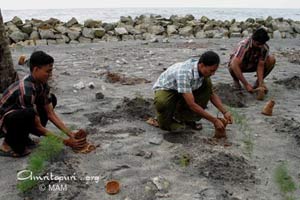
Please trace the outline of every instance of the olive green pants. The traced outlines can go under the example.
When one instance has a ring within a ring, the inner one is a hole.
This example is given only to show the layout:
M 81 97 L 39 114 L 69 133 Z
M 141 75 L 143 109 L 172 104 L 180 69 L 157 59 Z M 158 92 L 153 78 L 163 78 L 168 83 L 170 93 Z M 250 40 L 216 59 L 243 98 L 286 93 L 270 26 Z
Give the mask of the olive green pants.
M 182 122 L 192 121 L 196 121 L 202 119 L 199 115 L 190 110 L 183 97 L 181 94 L 174 90 L 159 90 L 155 92 L 154 104 L 157 114 L 157 118 L 160 128 L 164 130 L 170 130 L 170 125 L 174 122 L 174 118 Z M 201 87 L 193 92 L 194 98 L 196 103 L 205 109 L 206 108 L 212 94 L 212 84 L 210 78 L 205 78 Z

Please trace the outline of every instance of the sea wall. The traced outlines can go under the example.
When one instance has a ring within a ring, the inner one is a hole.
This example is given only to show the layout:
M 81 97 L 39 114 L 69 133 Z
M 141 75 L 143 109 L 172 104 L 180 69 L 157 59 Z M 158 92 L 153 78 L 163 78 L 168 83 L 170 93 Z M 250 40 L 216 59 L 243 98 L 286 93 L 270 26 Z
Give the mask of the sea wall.
M 173 15 L 169 18 L 164 18 L 158 15 L 152 15 L 148 16 L 142 15 L 134 18 L 121 16 L 119 22 L 109 23 L 103 23 L 102 21 L 90 19 L 81 24 L 74 17 L 67 22 L 63 22 L 55 18 L 51 18 L 45 21 L 37 19 L 25 20 L 25 23 L 18 16 L 14 17 L 11 21 L 5 22 L 5 30 L 11 44 L 30 45 L 40 45 L 68 43 L 72 44 L 105 41 L 138 40 L 151 40 L 156 41 L 160 39 L 175 38 L 229 38 L 236 37 L 240 38 L 249 36 L 256 28 L 263 26 L 266 28 L 271 38 L 279 39 L 290 38 L 300 38 L 300 22 L 289 19 L 267 17 L 266 19 L 258 18 L 249 18 L 244 21 L 236 21 L 235 19 L 222 21 L 208 18 L 203 16 L 199 19 L 195 19 L 194 15 L 187 15 L 183 17 Z

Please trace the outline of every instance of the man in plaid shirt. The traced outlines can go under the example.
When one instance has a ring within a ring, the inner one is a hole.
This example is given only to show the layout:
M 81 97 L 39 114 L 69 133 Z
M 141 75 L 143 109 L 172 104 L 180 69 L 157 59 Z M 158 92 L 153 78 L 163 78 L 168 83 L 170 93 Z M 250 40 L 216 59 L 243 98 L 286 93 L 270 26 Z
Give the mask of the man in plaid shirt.
M 264 88 L 265 91 L 267 91 L 267 87 L 264 84 L 264 78 L 266 78 L 268 74 L 272 71 L 274 67 L 276 62 L 275 57 L 269 54 L 269 47 L 266 43 L 269 39 L 267 31 L 263 28 L 259 28 L 254 32 L 252 36 L 240 42 L 238 46 L 233 53 L 230 58 L 229 65 L 229 71 L 233 79 L 235 87 L 241 89 L 241 81 L 247 91 L 251 93 L 255 88 L 260 87 Z M 256 72 L 257 74 L 257 79 L 255 84 L 251 85 L 245 78 L 243 73 Z
M 207 51 L 201 55 L 200 59 L 192 58 L 184 62 L 175 64 L 171 66 L 164 72 L 160 75 L 153 87 L 155 94 L 154 103 L 156 110 L 159 127 L 164 130 L 175 131 L 181 130 L 185 128 L 185 125 L 189 125 L 196 129 L 201 129 L 201 126 L 197 126 L 196 122 L 202 118 L 206 119 L 214 124 L 215 128 L 224 130 L 224 125 L 219 119 L 204 110 L 207 106 L 207 105 L 210 100 L 231 124 L 232 122 L 232 115 L 224 108 L 220 99 L 213 91 L 210 76 L 212 76 L 218 68 L 220 60 L 219 56 L 215 52 Z M 183 124 L 178 122 L 183 122 Z
M 47 82 L 52 75 L 53 65 L 54 59 L 49 55 L 41 51 L 36 51 L 31 56 L 29 61 L 31 74 L 16 82 L 7 88 L 0 100 L 0 130 L 5 138 L 1 146 L 0 151 L 0 156 L 7 156 L 18 157 L 26 155 L 30 153 L 29 146 L 35 144 L 29 137 L 29 133 L 32 133 L 38 136 L 51 134 L 45 127 L 47 123 L 48 119 L 58 127 L 62 131 L 72 138 L 73 138 L 71 131 L 67 128 L 63 122 L 56 114 L 53 109 L 56 104 L 56 99 L 54 95 L 50 93 L 50 89 Z

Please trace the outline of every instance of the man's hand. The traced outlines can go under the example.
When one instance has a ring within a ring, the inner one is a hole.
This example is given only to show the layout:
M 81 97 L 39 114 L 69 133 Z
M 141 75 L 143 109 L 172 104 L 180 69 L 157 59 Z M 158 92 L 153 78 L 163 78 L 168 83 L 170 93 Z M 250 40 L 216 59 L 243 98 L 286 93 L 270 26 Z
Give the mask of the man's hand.
M 251 84 L 246 84 L 245 86 L 246 90 L 250 93 L 253 93 L 254 92 L 253 87 Z
M 232 124 L 233 122 L 233 118 L 230 112 L 228 111 L 223 114 L 225 119 L 226 119 L 228 124 Z
M 222 121 L 216 118 L 215 119 L 213 122 L 213 123 L 215 127 L 215 129 L 217 129 L 222 131 L 226 130 L 225 129 L 224 125 Z

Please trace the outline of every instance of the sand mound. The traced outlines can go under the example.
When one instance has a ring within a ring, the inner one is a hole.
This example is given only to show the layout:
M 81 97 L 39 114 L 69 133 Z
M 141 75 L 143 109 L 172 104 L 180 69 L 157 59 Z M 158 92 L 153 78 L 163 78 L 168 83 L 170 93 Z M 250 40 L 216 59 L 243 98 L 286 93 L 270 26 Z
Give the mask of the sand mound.
M 149 118 L 150 117 L 155 115 L 153 104 L 153 100 L 151 99 L 146 99 L 135 97 L 137 98 L 131 99 L 124 97 L 123 102 L 116 106 L 116 107 L 113 111 L 104 113 L 105 112 L 97 112 L 86 114 L 85 115 L 93 125 L 97 125 L 101 126 L 111 124 L 117 122 L 120 118 L 124 119 L 128 121 L 139 120 L 143 120 L 143 121 Z
M 198 165 L 198 168 L 200 175 L 218 182 L 218 183 L 223 182 L 234 184 L 247 183 L 254 183 L 255 181 L 254 172 L 253 174 L 254 167 L 250 166 L 245 158 L 231 154 L 227 154 L 223 152 L 214 155 L 205 160 L 201 161 Z
M 296 76 L 294 76 L 292 77 L 276 81 L 274 82 L 281 85 L 283 85 L 288 89 L 299 89 L 300 87 L 300 77 Z
M 232 107 L 247 107 L 246 104 L 249 101 L 254 97 L 251 96 L 243 93 L 243 91 L 237 90 L 233 88 L 230 84 L 228 84 L 220 83 L 215 85 L 215 91 L 219 96 L 224 104 L 225 104 Z
M 297 144 L 300 146 L 300 123 L 297 121 L 293 119 L 277 118 L 278 119 L 274 119 L 273 123 L 276 124 L 275 127 L 275 131 L 281 134 L 286 134 L 286 133 L 292 136 L 296 139 Z

